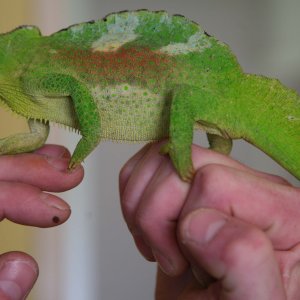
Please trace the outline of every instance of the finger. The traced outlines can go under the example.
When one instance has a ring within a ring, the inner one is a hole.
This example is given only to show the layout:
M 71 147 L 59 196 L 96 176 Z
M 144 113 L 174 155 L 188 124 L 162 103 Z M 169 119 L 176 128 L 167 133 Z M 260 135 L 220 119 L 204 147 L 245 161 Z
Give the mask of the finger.
M 68 204 L 56 196 L 41 192 L 41 190 L 33 186 L 21 183 L 0 182 L 0 220 L 6 218 L 16 223 L 26 225 L 41 227 L 49 227 L 58 225 L 66 221 L 69 217 L 71 213 L 71 210 Z
M 9 252 L 11 253 L 2 254 L 0 257 L 0 298 L 4 300 L 17 300 L 24 299 L 28 295 L 34 284 L 38 276 L 38 268 L 37 264 L 32 257 L 24 253 L 18 252 Z
M 152 143 L 148 143 L 127 161 L 120 171 L 119 176 L 119 189 L 120 195 L 124 193 L 123 192 L 131 175 L 134 170 L 136 166 L 148 151 L 152 146 Z
M 300 226 L 299 222 L 300 214 L 300 191 L 288 185 L 286 185 L 260 177 L 254 176 L 253 174 L 222 165 L 208 165 L 198 170 L 196 175 L 187 200 L 181 213 L 183 217 L 190 212 L 198 208 L 211 208 L 219 210 L 255 225 L 264 230 L 277 250 L 284 250 L 289 249 L 299 242 L 300 236 Z
M 157 271 L 156 280 L 155 295 L 155 299 L 165 300 L 174 299 L 180 299 L 184 300 L 187 299 L 191 299 L 186 297 L 185 298 L 179 297 L 186 288 L 187 284 L 189 286 L 191 282 L 193 282 L 194 279 L 191 271 L 189 270 L 180 275 L 175 277 L 171 277 L 162 272 L 160 268 L 158 268 Z
M 33 153 L 33 154 L 25 153 L 27 154 L 22 154 L 10 156 L 0 156 L 0 181 L 6 181 L 21 182 L 39 187 L 43 190 L 54 192 L 58 192 L 65 191 L 72 188 L 80 183 L 83 177 L 83 169 L 81 165 L 74 170 L 69 172 L 68 168 L 69 158 L 65 158 L 66 155 L 61 157 L 58 157 Z M 54 149 L 52 147 L 52 154 Z
M 244 171 L 250 173 L 255 176 L 269 180 L 276 183 L 292 186 L 288 181 L 281 177 L 276 175 L 270 174 L 253 169 L 233 159 L 229 156 L 222 154 L 212 150 L 193 145 L 192 148 L 192 158 L 194 165 L 195 170 L 198 170 L 208 165 L 220 165 L 230 167 L 237 170 Z
M 138 204 L 140 199 L 149 183 L 156 172 L 160 167 L 163 162 L 166 161 L 166 157 L 158 154 L 158 152 L 161 146 L 161 143 L 155 143 L 143 149 L 126 164 L 122 169 L 120 176 L 121 192 L 120 196 L 121 200 L 121 206 L 123 214 L 128 226 L 130 227 L 131 221 L 133 218 Z M 130 174 L 129 179 L 128 174 Z
M 205 294 L 207 298 L 213 295 L 217 298 L 253 300 L 251 299 L 285 299 L 285 294 L 279 269 L 272 246 L 270 242 L 264 233 L 253 226 L 230 217 L 214 210 L 204 209 L 199 209 L 189 214 L 181 223 L 179 229 L 179 234 L 182 245 L 190 258 L 191 263 L 204 269 L 220 282 L 212 284 L 208 290 L 199 292 L 199 296 Z M 218 289 L 215 289 L 217 284 Z
M 122 212 L 129 229 L 133 236 L 137 247 L 145 258 L 150 261 L 155 261 L 151 248 L 145 242 L 143 237 L 140 231 L 136 230 L 135 226 L 134 217 L 139 200 L 143 194 L 145 189 L 157 170 L 166 159 L 167 158 L 157 154 L 160 147 L 160 143 L 153 143 L 146 146 L 131 159 L 128 162 L 121 171 L 120 176 L 120 195 Z
M 144 256 L 151 251 L 162 270 L 167 274 L 171 276 L 175 276 L 181 273 L 187 268 L 187 264 L 186 260 L 182 254 L 177 243 L 176 232 L 177 220 L 188 189 L 188 183 L 177 184 L 177 176 L 165 176 L 165 173 L 169 166 L 163 163 L 157 171 L 141 197 L 141 199 L 137 206 L 134 217 L 130 218 L 130 226 L 135 239 L 137 235 L 143 237 L 144 245 L 140 243 L 136 244 Z

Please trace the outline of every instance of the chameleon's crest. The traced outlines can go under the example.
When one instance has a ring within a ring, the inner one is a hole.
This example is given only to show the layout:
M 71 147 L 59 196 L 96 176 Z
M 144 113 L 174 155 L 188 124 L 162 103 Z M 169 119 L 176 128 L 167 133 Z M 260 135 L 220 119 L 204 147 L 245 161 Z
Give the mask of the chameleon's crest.
M 0 38 L 5 35 L 9 36 L 9 39 L 11 39 L 17 36 L 18 37 L 25 35 L 33 37 L 34 36 L 36 37 L 41 36 L 41 32 L 40 32 L 39 28 L 33 25 L 23 25 L 18 27 L 7 33 L 0 34 Z
M 138 11 L 128 11 L 110 14 L 103 19 L 98 20 L 91 23 L 83 23 L 74 25 L 64 30 L 62 30 L 52 35 L 53 40 L 62 43 L 71 43 L 82 49 L 92 49 L 92 51 L 117 51 L 121 46 L 146 47 L 155 50 L 162 48 L 162 51 L 176 53 L 188 51 L 189 46 L 196 50 L 197 44 L 202 49 L 209 46 L 209 42 L 205 43 L 205 37 L 203 29 L 196 23 L 178 15 L 173 16 L 164 11 L 153 12 L 144 10 Z

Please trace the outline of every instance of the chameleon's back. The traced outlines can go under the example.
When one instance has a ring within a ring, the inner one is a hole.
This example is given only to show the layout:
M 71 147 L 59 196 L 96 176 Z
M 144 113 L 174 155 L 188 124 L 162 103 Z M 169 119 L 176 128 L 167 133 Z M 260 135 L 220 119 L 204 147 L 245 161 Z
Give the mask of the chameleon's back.
M 13 57 L 13 50 L 26 50 L 26 62 L 19 56 L 15 59 L 14 70 L 9 70 L 9 76 L 15 77 L 15 83 L 1 86 L 0 90 L 5 103 L 14 111 L 30 120 L 31 138 L 36 142 L 23 138 L 16 150 L 12 139 L 2 141 L 8 146 L 6 153 L 30 151 L 40 146 L 46 140 L 48 129 L 47 121 L 64 124 L 80 130 L 82 137 L 73 154 L 70 164 L 71 168 L 81 162 L 103 138 L 116 140 L 141 141 L 157 140 L 166 137 L 172 137 L 172 133 L 181 134 L 189 138 L 176 140 L 185 147 L 184 162 L 189 152 L 191 133 L 196 121 L 200 120 L 207 125 L 213 123 L 223 126 L 224 114 L 231 115 L 223 111 L 225 96 L 231 83 L 241 74 L 239 65 L 227 46 L 205 33 L 199 25 L 181 16 L 171 16 L 164 12 L 135 11 L 118 13 L 110 15 L 104 20 L 76 25 L 47 37 L 42 37 L 34 27 L 32 38 L 28 36 L 29 27 L 24 27 L 24 31 L 16 31 L 26 38 L 26 44 L 18 38 L 13 40 L 18 42 L 17 48 L 4 51 Z M 187 179 L 191 173 L 191 163 L 187 159 L 181 170 L 181 177 Z M 45 121 L 45 127 L 41 121 L 35 126 L 32 120 Z M 35 135 L 37 125 L 41 134 Z M 7 33 L 7 37 L 12 39 L 12 33 Z
M 210 80 L 215 80 L 211 74 L 218 72 L 218 83 L 222 82 L 220 73 L 229 73 L 230 68 L 239 69 L 237 62 L 226 46 L 206 34 L 199 25 L 181 16 L 171 16 L 164 12 L 135 11 L 112 14 L 103 20 L 75 25 L 42 39 L 42 55 L 37 56 L 33 68 L 39 65 L 47 72 L 51 69 L 59 73 L 67 73 L 83 82 L 88 86 L 97 102 L 101 118 L 102 138 L 118 140 L 155 140 L 168 136 L 171 99 L 173 87 L 179 84 L 185 84 L 195 86 L 205 85 L 210 86 Z M 220 56 L 224 62 L 220 72 Z M 214 55 L 213 63 L 208 57 Z M 215 45 L 221 54 L 216 53 Z M 228 60 L 224 59 L 224 55 L 228 55 Z

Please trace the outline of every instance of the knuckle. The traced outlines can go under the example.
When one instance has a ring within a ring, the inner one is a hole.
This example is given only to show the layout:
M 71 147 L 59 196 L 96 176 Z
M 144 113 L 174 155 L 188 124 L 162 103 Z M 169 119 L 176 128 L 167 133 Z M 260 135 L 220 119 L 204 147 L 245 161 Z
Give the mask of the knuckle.
M 220 202 L 227 202 L 225 201 L 231 197 L 226 197 L 234 188 L 234 180 L 232 180 L 232 173 L 230 169 L 224 166 L 216 164 L 210 164 L 203 167 L 198 170 L 195 176 L 196 187 L 198 195 L 202 200 L 203 205 L 214 206 L 214 204 L 220 204 Z
M 214 187 L 219 183 L 224 181 L 226 177 L 227 173 L 224 166 L 223 166 L 216 164 L 210 164 L 203 167 L 198 170 L 196 175 L 197 177 L 197 181 L 204 192 L 205 190 L 206 192 L 207 187 Z
M 245 262 L 250 263 L 255 266 L 259 265 L 261 263 L 270 258 L 270 254 L 273 250 L 270 242 L 263 232 L 253 227 L 243 230 L 239 236 L 233 239 L 226 244 L 225 248 L 222 253 L 223 259 L 227 265 L 233 265 L 237 262 Z
M 124 217 L 126 222 L 129 223 L 132 215 L 134 211 L 134 205 L 130 199 L 131 198 L 126 195 L 122 195 L 124 196 L 121 196 L 121 207 L 122 213 Z
M 152 219 L 154 218 L 150 216 L 143 211 L 138 211 L 135 217 L 135 224 L 137 229 L 145 235 L 147 236 L 151 235 L 152 230 L 153 226 L 156 222 Z
M 153 242 L 159 240 L 161 236 L 166 235 L 167 235 L 168 230 L 169 230 L 167 226 L 168 222 L 165 221 L 165 219 L 164 215 L 159 213 L 155 213 L 156 209 L 157 208 L 145 207 L 147 208 L 138 209 L 135 215 L 134 224 L 135 229 L 147 240 Z
M 130 174 L 129 162 L 127 162 L 121 169 L 119 173 L 119 182 L 120 186 L 124 186 Z

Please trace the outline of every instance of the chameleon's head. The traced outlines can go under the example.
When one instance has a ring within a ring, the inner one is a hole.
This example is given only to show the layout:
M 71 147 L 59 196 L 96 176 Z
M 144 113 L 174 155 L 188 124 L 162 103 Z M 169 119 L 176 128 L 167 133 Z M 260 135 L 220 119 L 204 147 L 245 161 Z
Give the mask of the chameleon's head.
M 30 55 L 28 55 L 36 43 L 39 37 L 41 36 L 38 28 L 31 26 L 23 26 L 19 27 L 12 31 L 4 34 L 0 34 L 0 81 L 4 77 L 8 75 L 13 75 L 10 73 L 19 68 L 20 70 L 20 64 L 26 64 L 31 60 Z

